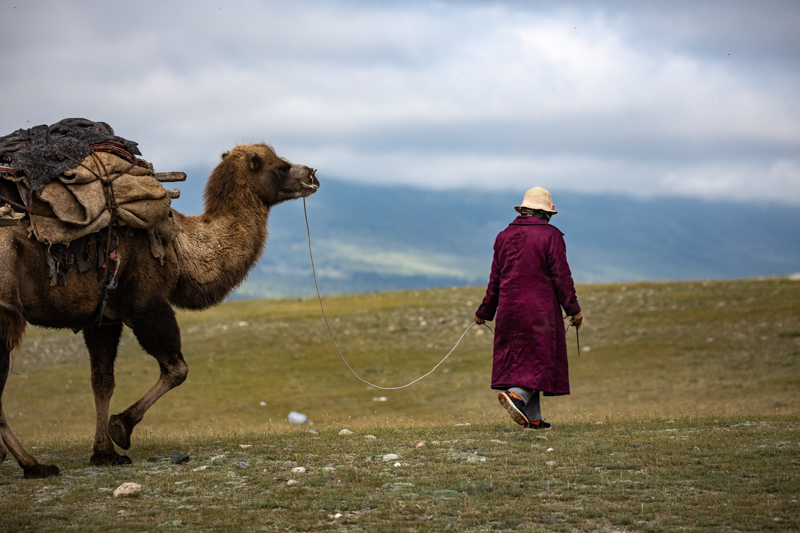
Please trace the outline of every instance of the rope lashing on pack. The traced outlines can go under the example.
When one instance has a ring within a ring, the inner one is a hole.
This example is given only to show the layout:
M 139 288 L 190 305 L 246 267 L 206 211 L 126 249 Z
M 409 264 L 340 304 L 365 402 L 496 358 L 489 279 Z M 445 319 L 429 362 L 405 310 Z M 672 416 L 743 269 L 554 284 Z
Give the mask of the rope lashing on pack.
M 342 361 L 355 378 L 369 386 L 381 390 L 397 390 L 409 387 L 430 375 L 452 354 L 472 327 L 477 324 L 473 321 L 465 330 L 452 349 L 446 354 L 442 360 L 433 367 L 430 371 L 418 378 L 404 385 L 395 387 L 382 387 L 369 382 L 360 377 L 356 373 L 351 367 L 343 355 L 336 342 L 325 311 L 320 292 L 317 280 L 311 244 L 310 228 L 308 220 L 305 199 L 303 197 L 303 205 L 308 238 L 309 251 L 314 281 L 321 309 L 328 331 L 334 346 Z M 483 324 L 493 335 L 494 333 L 488 325 Z

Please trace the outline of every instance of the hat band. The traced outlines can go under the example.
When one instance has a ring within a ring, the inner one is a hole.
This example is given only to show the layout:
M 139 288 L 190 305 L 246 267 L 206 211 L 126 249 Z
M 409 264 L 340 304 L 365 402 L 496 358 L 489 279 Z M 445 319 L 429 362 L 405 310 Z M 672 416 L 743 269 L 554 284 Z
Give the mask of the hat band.
M 529 196 L 525 196 L 523 200 L 523 203 L 527 201 L 529 201 L 548 206 L 550 209 L 554 209 L 555 205 L 551 202 L 544 199 L 542 199 L 538 197 Z

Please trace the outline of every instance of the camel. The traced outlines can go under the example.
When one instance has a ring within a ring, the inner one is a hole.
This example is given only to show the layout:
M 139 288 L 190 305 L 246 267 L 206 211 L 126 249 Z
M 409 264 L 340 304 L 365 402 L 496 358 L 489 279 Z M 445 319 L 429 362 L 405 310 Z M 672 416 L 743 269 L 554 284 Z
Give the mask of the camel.
M 220 303 L 245 277 L 263 253 L 267 237 L 267 222 L 271 207 L 285 201 L 309 196 L 320 187 L 313 168 L 286 162 L 265 144 L 239 145 L 223 155 L 220 163 L 211 173 L 204 192 L 205 213 L 198 216 L 186 216 L 173 210 L 172 214 L 183 229 L 165 249 L 162 265 L 151 253 L 146 231 L 118 232 L 118 287 L 109 294 L 101 323 L 90 325 L 102 298 L 102 287 L 93 271 L 80 274 L 75 268 L 68 271 L 66 286 L 50 286 L 46 273 L 45 246 L 27 236 L 26 224 L 0 228 L 0 465 L 10 450 L 27 478 L 42 478 L 59 475 L 58 466 L 41 464 L 24 450 L 10 428 L 2 408 L 2 394 L 9 373 L 11 352 L 20 346 L 27 323 L 48 328 L 83 328 L 83 337 L 90 356 L 92 387 L 96 409 L 96 428 L 91 465 L 129 465 L 132 459 L 116 451 L 115 444 L 125 451 L 130 448 L 132 431 L 148 410 L 165 393 L 183 383 L 189 370 L 181 351 L 180 331 L 173 308 L 200 310 Z M 143 397 L 122 412 L 109 417 L 109 404 L 115 387 L 114 364 L 124 323 L 132 330 L 142 348 L 158 361 L 161 377 Z

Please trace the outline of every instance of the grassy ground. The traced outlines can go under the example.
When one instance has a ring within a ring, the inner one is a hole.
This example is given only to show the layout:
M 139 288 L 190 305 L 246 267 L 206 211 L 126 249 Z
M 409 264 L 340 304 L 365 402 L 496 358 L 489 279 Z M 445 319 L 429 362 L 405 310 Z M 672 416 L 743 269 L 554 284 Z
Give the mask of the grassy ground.
M 17 465 L 0 467 L 0 498 L 15 512 L 0 515 L 0 529 L 65 527 L 74 518 L 89 530 L 96 523 L 108 528 L 149 530 L 176 519 L 191 529 L 223 529 L 221 521 L 232 520 L 235 528 L 402 530 L 464 530 L 529 528 L 564 529 L 672 530 L 685 527 L 798 530 L 798 429 L 800 410 L 800 282 L 779 279 L 744 281 L 580 286 L 579 297 L 586 317 L 577 354 L 573 330 L 569 330 L 572 396 L 544 399 L 544 416 L 556 426 L 543 442 L 511 425 L 488 385 L 491 361 L 491 333 L 475 328 L 438 372 L 405 391 L 377 392 L 352 378 L 333 350 L 316 301 L 291 299 L 229 303 L 206 312 L 179 314 L 190 379 L 158 402 L 133 434 L 133 468 L 87 469 L 94 418 L 87 357 L 79 335 L 31 329 L 3 398 L 8 420 L 23 442 L 67 470 L 58 481 L 24 482 Z M 456 343 L 482 297 L 483 288 L 459 288 L 326 297 L 326 308 L 338 341 L 354 368 L 366 379 L 385 386 L 404 384 L 430 369 Z M 157 378 L 157 364 L 140 350 L 131 332 L 126 330 L 117 367 L 117 389 L 111 409 L 116 413 L 140 397 Z M 140 500 L 118 501 L 96 491 L 129 480 L 146 486 Z M 184 468 L 146 462 L 149 455 L 167 455 L 176 449 L 192 454 L 195 460 Z M 292 409 L 306 414 L 321 436 L 301 434 L 285 420 Z M 285 460 L 311 469 L 298 486 L 286 487 Z M 397 452 L 408 465 L 394 468 L 365 457 Z M 224 452 L 228 462 L 199 473 L 190 471 Z M 234 467 L 245 439 L 252 444 L 247 468 Z M 416 439 L 449 443 L 410 449 Z M 358 433 L 345 439 L 336 434 L 344 426 Z M 80 512 L 81 493 L 94 511 Z M 108 519 L 103 511 L 132 513 Z M 468 463 L 471 455 L 486 457 L 486 462 Z M 361 439 L 366 431 L 378 437 L 374 442 Z
M 0 530 L 151 531 L 651 531 L 797 531 L 800 526 L 800 478 L 800 424 L 794 417 L 773 416 L 749 418 L 634 420 L 593 423 L 569 422 L 547 432 L 511 428 L 506 424 L 365 426 L 351 435 L 338 435 L 341 425 L 321 426 L 318 435 L 294 431 L 139 438 L 135 466 L 111 468 L 86 467 L 86 444 L 63 439 L 40 442 L 41 452 L 66 468 L 62 476 L 42 481 L 20 479 L 15 467 L 0 467 Z M 125 481 L 139 483 L 143 490 L 137 498 L 113 498 L 112 491 Z M 185 452 L 193 458 L 186 465 L 172 465 L 167 458 L 173 451 Z M 427 442 L 422 448 L 413 446 L 418 439 Z M 384 462 L 386 454 L 400 456 Z

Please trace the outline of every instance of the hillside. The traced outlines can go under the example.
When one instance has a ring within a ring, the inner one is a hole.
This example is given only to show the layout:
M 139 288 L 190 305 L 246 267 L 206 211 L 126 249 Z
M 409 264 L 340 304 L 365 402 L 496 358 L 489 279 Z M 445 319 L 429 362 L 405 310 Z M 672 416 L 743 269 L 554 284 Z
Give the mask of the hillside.
M 579 295 L 586 319 L 580 338 L 584 351 L 576 354 L 574 330 L 568 333 L 572 396 L 544 399 L 544 417 L 556 424 L 565 420 L 592 421 L 630 417 L 659 417 L 800 412 L 800 281 L 781 280 L 579 285 Z M 375 390 L 353 379 L 333 349 L 315 299 L 286 298 L 230 302 L 202 313 L 178 313 L 183 333 L 183 351 L 190 368 L 188 381 L 164 397 L 148 413 L 137 432 L 211 432 L 289 427 L 285 418 L 291 410 L 305 413 L 314 424 L 433 423 L 443 421 L 505 421 L 507 417 L 489 387 L 492 341 L 489 331 L 475 328 L 438 372 L 411 388 L 387 392 Z M 447 353 L 467 326 L 482 295 L 482 288 L 451 288 L 333 296 L 324 301 L 339 345 L 355 370 L 366 379 L 383 386 L 397 386 L 424 374 Z M 31 328 L 2 398 L 10 424 L 21 437 L 61 434 L 88 434 L 93 431 L 94 409 L 90 390 L 88 363 L 81 337 L 67 332 Z M 140 397 L 157 380 L 158 366 L 140 350 L 129 329 L 125 332 L 117 365 L 117 385 L 111 412 L 118 412 Z

